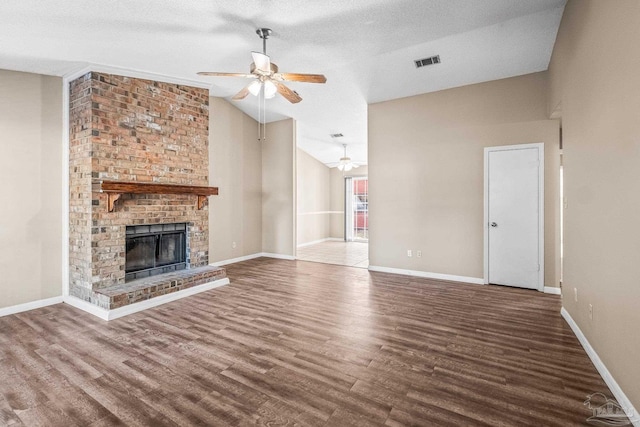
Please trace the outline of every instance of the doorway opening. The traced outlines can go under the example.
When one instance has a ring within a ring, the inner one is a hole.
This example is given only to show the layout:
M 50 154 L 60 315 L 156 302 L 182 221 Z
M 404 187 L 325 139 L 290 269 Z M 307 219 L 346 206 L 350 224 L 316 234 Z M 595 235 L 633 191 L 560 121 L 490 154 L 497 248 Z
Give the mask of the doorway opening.
M 334 213 L 343 217 L 340 238 L 333 238 L 307 246 L 298 246 L 297 258 L 301 260 L 342 265 L 361 268 L 368 268 L 368 247 L 369 231 L 368 208 L 368 179 L 366 175 L 358 176 L 342 176 L 341 172 L 335 169 L 335 179 L 343 184 L 334 188 L 338 197 L 334 198 L 340 210 Z
M 346 172 L 320 163 L 298 149 L 297 191 L 296 257 L 298 260 L 363 268 L 368 268 L 368 244 L 369 234 L 367 165 L 361 165 L 353 170 L 346 176 Z

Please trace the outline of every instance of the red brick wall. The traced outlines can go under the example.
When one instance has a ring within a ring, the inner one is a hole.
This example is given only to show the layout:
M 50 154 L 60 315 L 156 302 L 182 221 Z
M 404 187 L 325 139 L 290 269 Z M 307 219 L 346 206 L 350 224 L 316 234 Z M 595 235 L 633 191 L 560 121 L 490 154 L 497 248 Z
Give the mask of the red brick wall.
M 208 265 L 208 207 L 197 211 L 196 196 L 180 195 L 125 195 L 118 201 L 114 212 L 107 212 L 107 196 L 101 193 L 91 193 L 91 180 L 100 179 L 208 186 L 208 127 L 209 123 L 208 90 L 172 84 L 99 73 L 90 73 L 70 83 L 70 290 L 71 294 L 93 302 L 95 295 L 91 290 L 124 283 L 125 225 L 182 222 L 189 223 L 188 239 L 190 250 L 188 259 L 192 267 Z

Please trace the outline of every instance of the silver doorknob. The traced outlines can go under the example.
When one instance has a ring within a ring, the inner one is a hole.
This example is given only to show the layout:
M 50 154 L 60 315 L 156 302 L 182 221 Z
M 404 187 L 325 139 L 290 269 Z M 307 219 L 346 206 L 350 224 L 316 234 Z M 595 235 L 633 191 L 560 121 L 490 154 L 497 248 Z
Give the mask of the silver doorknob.
M 497 223 L 495 222 L 491 222 L 491 227 L 497 227 Z

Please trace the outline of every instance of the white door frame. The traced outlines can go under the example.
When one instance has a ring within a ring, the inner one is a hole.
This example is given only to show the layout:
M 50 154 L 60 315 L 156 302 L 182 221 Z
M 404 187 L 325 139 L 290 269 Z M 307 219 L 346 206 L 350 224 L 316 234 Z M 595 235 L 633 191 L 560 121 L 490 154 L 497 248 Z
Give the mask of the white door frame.
M 484 283 L 489 284 L 489 238 L 488 234 L 489 220 L 489 187 L 489 180 L 488 161 L 490 152 L 534 148 L 539 148 L 539 209 L 539 234 L 538 239 L 540 268 L 538 274 L 538 286 L 537 290 L 543 292 L 544 288 L 544 218 L 545 211 L 544 206 L 544 143 L 531 143 L 527 144 L 522 144 L 502 146 L 488 147 L 484 147 L 484 220 L 483 224 L 484 236 Z

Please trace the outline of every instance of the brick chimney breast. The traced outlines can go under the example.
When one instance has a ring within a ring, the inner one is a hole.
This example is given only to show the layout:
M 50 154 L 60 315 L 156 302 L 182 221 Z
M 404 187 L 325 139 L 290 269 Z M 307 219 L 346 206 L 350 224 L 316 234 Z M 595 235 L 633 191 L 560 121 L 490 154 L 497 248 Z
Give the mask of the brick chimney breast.
M 133 182 L 208 186 L 208 150 L 209 94 L 207 89 L 94 72 L 90 72 L 70 83 L 70 111 L 69 242 L 70 294 L 104 308 L 108 305 L 96 290 L 125 284 L 125 234 L 127 225 L 182 223 L 188 223 L 188 264 L 191 269 L 208 265 L 208 207 L 198 211 L 195 195 L 165 195 L 125 194 L 117 201 L 114 212 L 107 212 L 107 194 L 92 192 L 92 181 L 99 179 Z

